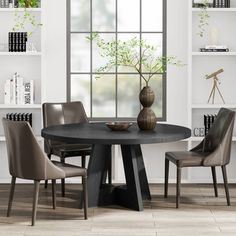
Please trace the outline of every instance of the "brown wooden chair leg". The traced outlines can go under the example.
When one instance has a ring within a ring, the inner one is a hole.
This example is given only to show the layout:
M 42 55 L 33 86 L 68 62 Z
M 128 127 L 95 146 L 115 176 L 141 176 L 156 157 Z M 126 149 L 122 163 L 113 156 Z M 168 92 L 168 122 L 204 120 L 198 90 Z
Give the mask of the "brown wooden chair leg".
M 177 167 L 177 176 L 176 191 L 176 208 L 179 208 L 180 198 L 180 194 L 181 180 L 181 173 L 182 169 L 179 167 Z
M 35 224 L 37 209 L 38 203 L 39 189 L 40 185 L 40 181 L 34 181 L 34 195 L 33 202 L 32 217 L 32 221 L 31 225 L 34 226 Z
M 169 173 L 169 160 L 167 159 L 165 159 L 165 177 L 164 192 L 164 197 L 167 198 L 168 196 L 168 187 Z
M 81 156 L 81 160 L 82 168 L 85 168 L 86 164 L 86 156 Z
M 54 180 L 56 179 L 52 180 L 52 197 L 53 205 L 53 209 L 56 209 L 56 180 Z
M 213 183 L 214 187 L 215 197 L 218 197 L 217 180 L 216 175 L 216 171 L 215 166 L 213 166 L 211 167 L 212 173 Z
M 15 187 L 16 177 L 13 177 L 12 175 L 11 186 L 9 198 L 8 207 L 7 213 L 7 217 L 10 217 L 12 205 L 14 194 Z
M 45 180 L 44 188 L 47 189 L 48 184 L 48 180 Z M 50 161 L 51 159 L 51 154 L 47 154 L 47 155 L 49 159 Z
M 223 177 L 224 181 L 225 192 L 227 201 L 227 205 L 229 206 L 231 205 L 230 202 L 230 198 L 228 184 L 227 175 L 226 166 L 221 166 L 222 170 Z
M 62 197 L 65 197 L 65 179 L 61 179 L 61 193 Z M 61 159 L 61 163 L 65 163 L 65 158 L 63 157 L 61 157 L 60 161 Z
M 84 216 L 85 220 L 88 218 L 87 215 L 88 202 L 87 189 L 87 177 L 82 177 L 83 192 L 84 204 Z

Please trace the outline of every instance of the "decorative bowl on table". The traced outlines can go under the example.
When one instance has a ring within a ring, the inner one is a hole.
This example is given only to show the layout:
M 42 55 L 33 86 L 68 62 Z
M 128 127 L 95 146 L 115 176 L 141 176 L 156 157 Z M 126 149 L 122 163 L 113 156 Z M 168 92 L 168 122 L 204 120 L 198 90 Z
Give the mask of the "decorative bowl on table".
M 110 123 L 106 123 L 107 127 L 109 128 L 113 131 L 124 131 L 128 129 L 132 124 L 131 122 L 108 122 Z

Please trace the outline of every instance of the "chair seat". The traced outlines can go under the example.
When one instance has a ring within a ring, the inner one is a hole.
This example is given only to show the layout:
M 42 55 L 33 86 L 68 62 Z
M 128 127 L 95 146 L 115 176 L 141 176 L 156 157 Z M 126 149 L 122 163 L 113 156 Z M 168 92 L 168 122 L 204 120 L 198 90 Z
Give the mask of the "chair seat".
M 91 153 L 91 145 L 83 144 L 60 144 L 58 145 L 54 145 L 52 148 L 52 154 L 59 156 L 61 156 L 62 153 L 64 157 L 70 157 L 75 156 L 90 155 Z
M 184 167 L 199 166 L 203 166 L 203 162 L 207 154 L 205 153 L 201 153 L 189 151 L 177 151 L 173 152 L 166 152 L 166 158 L 170 161 L 177 165 L 179 167 Z
M 54 165 L 55 165 L 59 168 L 65 172 L 65 178 L 70 177 L 82 176 L 86 176 L 87 174 L 87 170 L 84 168 L 83 168 L 76 166 L 68 164 L 55 161 L 52 161 Z

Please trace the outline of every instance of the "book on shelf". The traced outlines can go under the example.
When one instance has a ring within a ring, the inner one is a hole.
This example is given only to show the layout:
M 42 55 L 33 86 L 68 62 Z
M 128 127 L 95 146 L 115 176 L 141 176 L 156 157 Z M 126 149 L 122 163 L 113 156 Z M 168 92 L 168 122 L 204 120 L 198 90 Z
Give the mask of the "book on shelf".
M 7 113 L 6 115 L 6 119 L 13 121 L 27 121 L 31 126 L 32 128 L 32 113 Z
M 9 52 L 26 52 L 27 36 L 27 32 L 10 32 L 9 31 L 8 36 Z
M 201 8 L 205 7 L 210 8 L 230 8 L 230 0 L 208 0 L 207 2 L 204 0 L 193 0 L 193 7 L 196 8 Z
M 200 52 L 229 52 L 229 51 L 228 47 L 227 49 L 215 49 L 211 48 L 213 49 L 200 48 Z
M 24 82 L 24 79 L 17 73 L 15 73 L 12 78 L 5 81 L 4 90 L 4 103 L 10 105 L 19 105 L 34 104 L 34 81 L 32 80 L 29 82 Z
M 205 131 L 205 135 L 207 135 L 215 120 L 217 116 L 215 115 L 204 115 L 204 123 Z

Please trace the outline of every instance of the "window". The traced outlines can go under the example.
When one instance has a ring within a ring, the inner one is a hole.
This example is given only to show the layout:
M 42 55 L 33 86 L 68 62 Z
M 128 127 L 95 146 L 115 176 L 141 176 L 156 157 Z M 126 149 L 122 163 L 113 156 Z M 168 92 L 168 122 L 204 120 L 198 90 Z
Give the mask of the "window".
M 146 40 L 150 45 L 160 45 L 159 56 L 166 55 L 166 0 L 70 0 L 68 4 L 68 99 L 71 101 L 79 100 L 83 102 L 87 113 L 90 118 L 95 120 L 112 118 L 121 119 L 135 119 L 141 108 L 138 97 L 140 90 L 144 85 L 138 73 L 127 68 L 117 67 L 110 71 L 102 74 L 99 79 L 95 78 L 97 74 L 96 70 L 105 63 L 104 58 L 99 57 L 99 52 L 95 42 L 90 41 L 85 37 L 90 35 L 94 32 L 98 32 L 105 40 L 116 39 L 126 40 L 135 37 Z M 155 92 L 156 98 L 152 107 L 160 121 L 166 119 L 166 74 L 161 73 L 157 73 L 150 83 L 150 85 Z

